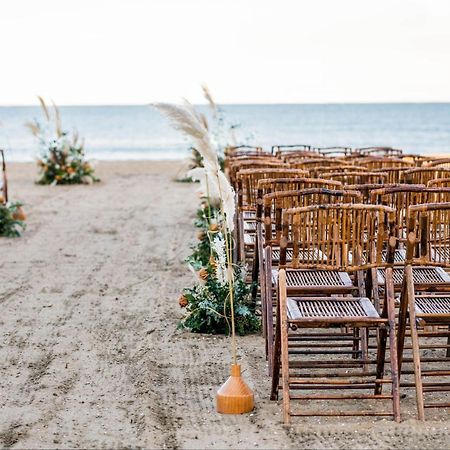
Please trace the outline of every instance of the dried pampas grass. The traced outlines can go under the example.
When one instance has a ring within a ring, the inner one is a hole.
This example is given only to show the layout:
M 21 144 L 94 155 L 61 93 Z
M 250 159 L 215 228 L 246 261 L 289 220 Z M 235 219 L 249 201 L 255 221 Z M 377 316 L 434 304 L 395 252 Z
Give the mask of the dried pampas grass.
M 213 113 L 213 116 L 216 117 L 218 113 L 218 109 L 216 104 L 212 97 L 208 87 L 206 84 L 202 84 L 202 88 L 205 99 L 207 100 Z

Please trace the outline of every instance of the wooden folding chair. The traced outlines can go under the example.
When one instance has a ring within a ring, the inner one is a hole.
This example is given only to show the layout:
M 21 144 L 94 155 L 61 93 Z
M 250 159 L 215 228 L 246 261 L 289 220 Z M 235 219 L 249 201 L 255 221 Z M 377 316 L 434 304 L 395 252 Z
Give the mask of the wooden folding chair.
M 6 167 L 6 163 L 4 154 L 4 150 L 0 149 L 1 161 L 2 174 L 2 178 L 0 181 L 0 204 L 6 204 L 8 201 L 8 191 L 7 180 Z
M 450 281 L 433 288 L 432 292 L 424 292 L 421 286 L 415 281 L 413 271 L 416 266 L 444 269 L 450 269 L 450 203 L 425 204 L 410 206 L 407 213 L 408 229 L 407 249 L 400 303 L 398 333 L 399 370 L 403 374 L 414 373 L 414 383 L 401 382 L 404 387 L 415 387 L 418 420 L 425 420 L 425 408 L 449 408 L 450 404 L 446 392 L 450 392 L 450 331 Z M 413 369 L 405 370 L 403 366 L 408 362 L 404 355 L 407 326 L 410 330 Z M 437 393 L 438 401 L 425 401 L 425 394 Z M 428 325 L 440 328 L 433 332 L 418 332 Z M 421 343 L 425 338 L 428 343 L 430 338 L 434 339 L 430 345 Z M 435 343 L 438 338 L 445 338 L 444 343 Z
M 294 191 L 280 191 L 264 195 L 262 213 L 258 210 L 257 223 L 257 240 L 252 275 L 252 279 L 255 284 L 259 281 L 261 296 L 261 305 L 263 321 L 263 334 L 266 339 L 266 353 L 270 369 L 272 362 L 273 336 L 273 280 L 278 268 L 280 256 L 280 247 L 283 211 L 296 207 L 304 207 L 314 205 L 344 203 L 360 203 L 362 198 L 361 192 L 353 191 L 334 190 L 323 188 L 306 188 Z M 290 261 L 292 254 L 292 249 L 287 249 L 287 260 Z M 315 255 L 311 253 L 312 261 Z M 296 282 L 291 279 L 291 284 Z
M 391 263 L 381 261 L 385 241 L 392 243 L 390 231 L 394 212 L 391 208 L 376 205 L 344 204 L 340 205 L 321 205 L 287 210 L 284 214 L 280 256 L 280 268 L 277 285 L 278 297 L 271 398 L 276 399 L 280 388 L 283 393 L 283 417 L 285 423 L 290 423 L 292 416 L 390 416 L 399 422 L 400 416 L 399 391 L 398 387 L 394 300 L 391 275 Z M 370 268 L 386 267 L 387 283 L 381 315 L 377 312 L 369 298 L 364 295 L 363 275 L 370 276 Z M 376 401 L 389 400 L 392 404 L 392 411 L 347 410 L 346 400 Z M 372 344 L 376 349 L 376 355 L 371 356 L 366 350 L 373 348 L 362 343 L 358 349 L 354 345 L 355 337 L 345 335 L 340 331 L 342 327 L 357 329 L 361 340 L 369 338 L 368 329 L 376 329 L 378 336 Z M 318 288 L 319 283 L 310 282 L 331 279 L 350 280 L 343 285 L 326 289 Z M 328 333 L 324 342 L 322 333 L 305 333 L 305 329 L 339 329 L 332 342 Z M 385 375 L 386 355 L 386 343 L 389 334 L 391 370 L 389 376 Z M 321 402 L 327 401 L 327 407 L 319 411 L 312 411 L 308 408 L 314 401 Z M 290 271 L 302 281 L 293 290 L 288 281 Z M 301 410 L 294 410 L 291 404 L 295 399 L 302 402 Z M 287 263 L 287 250 L 292 247 L 292 263 Z M 328 406 L 331 401 L 340 402 L 334 411 Z M 383 393 L 384 384 L 391 384 L 391 392 Z M 318 256 L 313 261 L 309 258 L 312 251 Z M 388 260 L 392 261 L 394 248 L 392 246 Z M 354 275 L 355 285 L 351 281 L 350 275 Z M 350 338 L 350 350 L 346 344 Z

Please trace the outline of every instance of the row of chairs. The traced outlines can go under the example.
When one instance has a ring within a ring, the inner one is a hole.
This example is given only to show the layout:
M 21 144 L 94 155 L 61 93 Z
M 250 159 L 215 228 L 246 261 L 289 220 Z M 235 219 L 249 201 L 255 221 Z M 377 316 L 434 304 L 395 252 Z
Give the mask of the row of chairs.
M 245 149 L 253 154 L 245 158 L 244 148 L 228 155 L 226 166 L 237 193 L 236 259 L 252 266 L 255 302 L 259 294 L 269 372 L 272 378 L 271 398 L 275 400 L 282 391 L 284 420 L 288 424 L 293 416 L 324 415 L 388 415 L 400 421 L 400 389 L 415 386 L 418 417 L 424 419 L 424 408 L 450 407 L 448 402 L 424 402 L 424 393 L 450 391 L 449 375 L 450 349 L 450 278 L 446 270 L 450 268 L 450 184 L 444 181 L 447 167 L 439 165 L 449 161 L 409 156 L 409 162 L 403 165 L 400 151 L 388 151 L 378 156 L 358 154 L 360 167 L 364 167 L 361 159 L 385 165 L 376 169 L 400 169 L 440 177 L 440 183 L 431 177 L 426 184 L 390 184 L 386 178 L 370 179 L 346 162 L 334 165 L 338 174 L 361 173 L 360 183 L 347 183 L 352 177 L 337 179 L 317 170 L 330 162 L 325 154 L 316 159 L 315 164 L 309 163 L 310 155 L 299 156 L 300 163 L 294 167 L 285 159 L 280 145 L 269 154 L 256 149 Z M 390 401 L 391 409 L 378 411 L 372 403 Z M 323 403 L 337 401 L 339 405 L 334 411 L 324 407 Z M 364 401 L 373 407 L 364 410 L 358 406 Z M 432 344 L 418 344 L 424 338 L 432 338 Z M 322 404 L 322 409 L 310 410 L 312 403 Z M 300 400 L 300 410 L 293 408 L 293 400 Z M 346 157 L 354 156 L 348 148 Z M 302 147 L 298 152 L 310 152 Z

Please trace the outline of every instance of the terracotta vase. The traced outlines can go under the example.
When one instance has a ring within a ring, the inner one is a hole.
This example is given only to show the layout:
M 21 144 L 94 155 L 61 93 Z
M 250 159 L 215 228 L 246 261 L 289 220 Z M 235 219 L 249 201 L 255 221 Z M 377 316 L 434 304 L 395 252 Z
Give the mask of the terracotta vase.
M 234 363 L 231 367 L 231 375 L 218 391 L 216 397 L 217 412 L 224 414 L 241 414 L 251 412 L 254 408 L 254 396 L 252 391 L 241 377 L 241 366 Z

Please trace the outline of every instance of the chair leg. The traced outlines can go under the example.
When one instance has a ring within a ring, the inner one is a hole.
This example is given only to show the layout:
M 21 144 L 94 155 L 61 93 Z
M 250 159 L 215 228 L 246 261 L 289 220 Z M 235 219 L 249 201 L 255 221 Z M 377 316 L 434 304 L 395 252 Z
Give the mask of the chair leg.
M 419 340 L 415 312 L 414 296 L 415 298 L 414 289 L 412 267 L 413 266 L 409 265 L 405 268 L 407 280 L 409 320 L 412 344 L 414 368 L 416 395 L 418 418 L 420 420 L 424 420 L 424 406 L 423 389 L 421 371 Z
M 259 264 L 259 253 L 256 245 L 255 244 L 254 254 L 252 264 L 252 299 L 255 304 L 256 304 L 256 299 L 258 290 L 258 286 Z
M 398 322 L 397 341 L 398 363 L 398 372 L 401 377 L 401 370 L 403 358 L 403 354 L 405 338 L 406 334 L 407 318 L 408 302 L 407 295 L 408 297 L 408 292 L 406 288 L 406 277 L 403 282 L 400 300 L 400 305 L 398 315 Z
M 446 353 L 446 357 L 449 358 L 450 356 L 450 333 L 449 336 L 447 338 L 447 344 L 449 347 L 447 349 Z M 448 327 L 449 333 L 450 331 L 450 324 Z
M 394 298 L 394 289 L 392 268 L 387 268 L 386 271 L 385 298 L 385 302 L 389 324 L 389 340 L 390 348 L 391 370 L 392 391 L 393 401 L 393 409 L 394 419 L 396 422 L 400 422 L 400 387 L 398 367 L 398 357 L 396 335 L 396 322 Z
M 265 256 L 264 260 L 265 266 L 265 302 L 266 308 L 265 312 L 266 316 L 266 333 L 267 331 L 266 339 L 267 357 L 269 365 L 269 373 L 271 372 L 271 368 L 273 364 L 274 356 L 274 349 L 273 314 L 272 284 L 272 274 L 271 270 L 272 266 L 271 258 L 272 254 L 271 249 L 268 245 L 265 250 Z M 279 321 L 278 306 L 278 301 L 277 303 L 277 312 L 278 316 L 277 321 L 277 326 Z
M 277 400 L 278 398 L 279 385 L 280 373 L 280 354 L 281 350 L 280 323 L 280 313 L 279 302 L 277 302 L 276 312 L 277 316 L 275 333 L 275 337 L 274 344 L 270 343 L 271 348 L 273 344 L 271 360 L 269 358 L 269 374 L 272 378 L 272 386 L 270 400 Z
M 289 373 L 288 337 L 287 304 L 286 277 L 285 270 L 280 270 L 279 277 L 279 288 L 280 330 L 281 352 L 281 366 L 282 378 L 283 400 L 283 419 L 285 425 L 291 423 L 290 410 Z
M 366 328 L 360 328 L 359 330 L 360 342 L 360 349 L 359 347 L 361 359 L 365 361 L 369 358 L 368 357 L 369 353 L 368 348 L 369 338 L 368 340 L 369 330 Z M 363 372 L 368 372 L 369 370 L 369 365 L 365 362 L 363 364 Z

